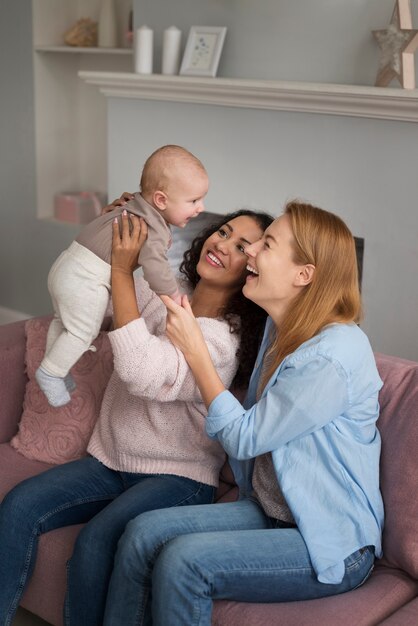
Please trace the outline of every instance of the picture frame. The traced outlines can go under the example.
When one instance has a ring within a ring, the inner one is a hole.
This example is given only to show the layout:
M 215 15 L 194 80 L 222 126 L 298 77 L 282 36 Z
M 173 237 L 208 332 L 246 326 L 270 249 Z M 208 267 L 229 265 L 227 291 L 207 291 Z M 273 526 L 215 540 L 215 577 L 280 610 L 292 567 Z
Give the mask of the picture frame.
M 215 77 L 216 75 L 223 46 L 227 30 L 227 27 L 201 26 L 192 26 L 190 29 L 184 53 L 180 70 L 180 75 L 201 76 L 206 76 Z

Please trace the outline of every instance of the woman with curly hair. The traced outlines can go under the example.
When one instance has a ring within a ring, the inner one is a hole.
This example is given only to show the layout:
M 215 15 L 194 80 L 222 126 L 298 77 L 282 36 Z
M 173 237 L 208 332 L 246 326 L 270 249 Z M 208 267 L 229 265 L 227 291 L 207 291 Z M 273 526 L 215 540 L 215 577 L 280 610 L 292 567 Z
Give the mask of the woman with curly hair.
M 114 371 L 107 386 L 98 420 L 88 446 L 88 457 L 53 468 L 19 484 L 7 495 L 0 507 L 0 624 L 10 624 L 36 559 L 38 535 L 63 526 L 86 523 L 78 537 L 68 569 L 68 584 L 65 611 L 65 623 L 78 626 L 101 626 L 117 543 L 129 521 L 145 511 L 176 506 L 211 503 L 226 454 L 221 445 L 207 437 L 205 430 L 206 409 L 193 375 L 183 355 L 165 336 L 166 307 L 142 277 L 134 282 L 133 273 L 137 265 L 138 249 L 146 239 L 146 223 L 131 215 L 131 226 L 125 210 L 122 216 L 122 231 L 116 221 L 113 226 L 112 269 L 112 292 L 114 329 L 109 334 L 114 356 Z M 247 275 L 245 248 L 259 240 L 272 218 L 266 214 L 243 210 L 223 217 L 194 241 L 181 266 L 194 311 L 211 355 L 225 386 L 247 384 L 262 335 L 266 315 L 260 308 L 244 298 L 241 292 Z

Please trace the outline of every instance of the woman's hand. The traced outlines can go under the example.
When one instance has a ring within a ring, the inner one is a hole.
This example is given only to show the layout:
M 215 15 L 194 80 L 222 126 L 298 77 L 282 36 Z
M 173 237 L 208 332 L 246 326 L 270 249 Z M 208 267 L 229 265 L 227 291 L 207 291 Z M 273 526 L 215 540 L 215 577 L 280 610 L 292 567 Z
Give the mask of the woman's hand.
M 112 260 L 111 282 L 114 317 L 114 328 L 117 329 L 140 317 L 135 290 L 133 272 L 138 265 L 138 258 L 139 252 L 147 236 L 147 226 L 144 220 L 132 215 L 128 218 L 127 212 L 123 211 L 121 219 L 123 224 L 120 230 L 117 217 L 113 223 Z M 132 228 L 130 233 L 129 221 L 131 221 Z
M 215 397 L 226 389 L 218 375 L 213 363 L 199 325 L 194 315 L 187 297 L 183 294 L 181 307 L 168 296 L 160 296 L 167 309 L 167 317 L 166 334 L 173 344 L 182 351 L 189 366 L 195 378 L 207 409 Z
M 182 295 L 181 300 L 181 306 L 177 304 L 168 296 L 160 296 L 167 309 L 166 333 L 171 342 L 185 354 L 186 358 L 198 353 L 207 348 L 200 327 L 192 311 L 187 295 Z
M 103 215 L 113 210 L 118 207 L 123 206 L 130 200 L 134 198 L 133 194 L 129 192 L 123 192 L 120 198 L 114 200 L 113 202 L 106 206 L 102 208 L 101 215 Z
M 114 218 L 113 225 L 112 254 L 111 261 L 112 273 L 119 272 L 131 275 L 138 266 L 138 256 L 143 245 L 147 237 L 147 224 L 143 219 L 131 214 L 128 216 L 126 210 L 123 210 L 121 218 L 122 224 L 120 229 L 118 218 Z M 131 223 L 131 229 L 129 223 Z

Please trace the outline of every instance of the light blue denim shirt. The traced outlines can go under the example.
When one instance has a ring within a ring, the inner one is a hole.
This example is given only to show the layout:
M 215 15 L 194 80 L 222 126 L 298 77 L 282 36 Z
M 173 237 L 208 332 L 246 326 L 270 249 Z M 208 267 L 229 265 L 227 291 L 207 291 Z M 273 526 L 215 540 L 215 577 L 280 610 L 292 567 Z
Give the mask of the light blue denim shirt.
M 383 505 L 379 487 L 379 462 L 381 442 L 376 423 L 379 413 L 378 392 L 382 386 L 371 347 L 365 334 L 356 324 L 331 324 L 284 359 L 274 373 L 257 402 L 256 395 L 261 372 L 263 355 L 270 342 L 273 322 L 269 319 L 243 407 L 228 390 L 219 394 L 210 405 L 206 428 L 209 435 L 219 440 L 230 457 L 230 462 L 240 489 L 240 498 L 247 497 L 252 491 L 251 479 L 254 457 L 271 451 L 276 474 L 284 496 L 306 544 L 319 581 L 332 584 L 340 582 L 344 574 L 344 559 L 359 548 L 369 545 L 375 546 L 376 557 L 382 557 L 381 534 L 383 522 Z

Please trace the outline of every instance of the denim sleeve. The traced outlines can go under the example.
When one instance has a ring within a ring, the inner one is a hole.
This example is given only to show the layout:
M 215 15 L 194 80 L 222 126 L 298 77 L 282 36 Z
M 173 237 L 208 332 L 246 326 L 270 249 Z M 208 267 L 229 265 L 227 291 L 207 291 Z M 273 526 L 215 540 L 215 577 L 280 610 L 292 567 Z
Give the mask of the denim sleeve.
M 334 363 L 325 357 L 318 355 L 308 361 L 296 362 L 281 371 L 274 382 L 263 394 L 260 400 L 246 411 L 230 392 L 222 392 L 210 405 L 206 428 L 208 435 L 217 438 L 230 456 L 242 460 L 251 458 L 276 449 L 295 439 L 314 432 L 344 413 L 349 407 L 347 378 L 343 370 Z

